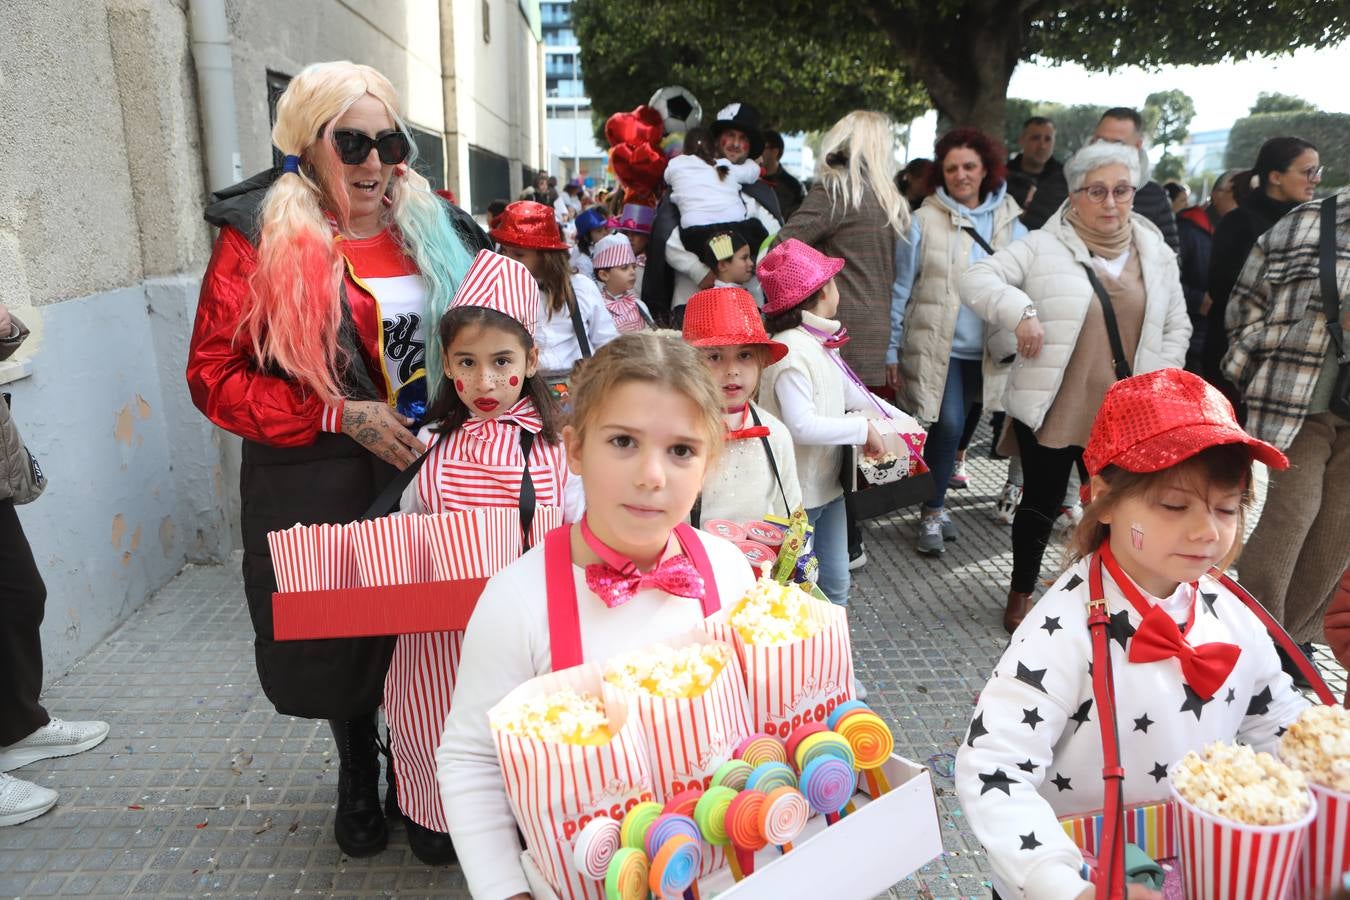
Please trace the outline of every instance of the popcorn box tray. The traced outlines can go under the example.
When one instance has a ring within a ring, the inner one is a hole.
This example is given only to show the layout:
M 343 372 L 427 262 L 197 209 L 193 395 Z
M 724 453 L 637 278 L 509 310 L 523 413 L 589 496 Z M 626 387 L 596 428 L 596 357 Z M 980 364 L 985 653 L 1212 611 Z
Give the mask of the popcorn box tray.
M 273 637 L 278 641 L 381 636 L 414 633 L 464 630 L 488 578 L 472 578 L 386 586 L 369 586 L 301 592 L 277 592 L 273 594 Z
M 757 853 L 754 873 L 737 884 L 726 866 L 698 881 L 702 897 L 724 897 L 730 900 L 819 896 L 842 900 L 876 897 L 942 853 L 942 844 L 938 813 L 930 775 L 925 767 L 895 755 L 882 767 L 893 790 L 874 801 L 863 790 L 854 795 L 855 811 L 828 828 L 822 815 L 813 816 L 791 852 L 783 855 L 772 845 Z M 535 866 L 527 852 L 521 858 L 533 897 L 539 900 L 556 900 L 556 896 Z

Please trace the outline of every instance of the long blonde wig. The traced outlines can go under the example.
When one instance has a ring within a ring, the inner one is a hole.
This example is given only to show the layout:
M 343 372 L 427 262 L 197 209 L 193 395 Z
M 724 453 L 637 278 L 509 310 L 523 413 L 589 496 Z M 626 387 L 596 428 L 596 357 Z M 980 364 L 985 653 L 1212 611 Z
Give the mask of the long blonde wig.
M 823 138 L 815 174 L 831 202 L 832 211 L 842 204 L 845 212 L 856 212 L 861 208 L 866 191 L 869 187 L 886 214 L 888 225 L 899 235 L 907 235 L 910 224 L 909 207 L 897 189 L 894 178 L 897 170 L 894 149 L 895 140 L 893 123 L 889 117 L 879 112 L 860 110 L 848 113 L 827 131 Z
M 412 169 L 416 145 L 398 110 L 398 96 L 390 81 L 372 67 L 344 61 L 311 64 L 296 75 L 278 101 L 272 141 L 283 154 L 301 157 L 300 173 L 280 175 L 268 191 L 262 205 L 257 268 L 250 280 L 249 302 L 239 325 L 261 366 L 278 368 L 329 404 L 341 397 L 338 370 L 352 361 L 339 358 L 337 338 L 342 319 L 340 288 L 345 263 L 335 246 L 330 217 L 344 228 L 350 214 L 342 166 L 331 136 L 336 122 L 358 100 L 368 94 L 382 102 L 395 126 L 407 135 L 414 154 L 390 179 L 385 219 L 396 227 L 403 249 L 426 281 L 428 296 L 424 325 L 429 344 L 425 355 L 429 389 L 441 382 L 441 354 L 431 346 L 435 327 L 472 260 L 455 232 L 446 205 L 435 196 L 427 180 Z

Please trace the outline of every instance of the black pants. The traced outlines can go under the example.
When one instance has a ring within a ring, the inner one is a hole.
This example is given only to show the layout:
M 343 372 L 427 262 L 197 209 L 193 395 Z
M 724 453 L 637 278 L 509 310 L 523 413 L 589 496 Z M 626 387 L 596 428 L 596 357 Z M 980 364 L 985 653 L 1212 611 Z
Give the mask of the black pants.
M 1024 478 L 1023 495 L 1015 516 L 1012 529 L 1013 565 L 1010 589 L 1019 592 L 1033 592 L 1039 577 L 1045 549 L 1065 494 L 1071 472 L 1075 466 L 1081 466 L 1082 447 L 1046 448 L 1038 443 L 1033 432 L 1023 422 L 1013 419 L 1012 424 L 1022 459 Z
M 968 449 L 983 413 L 983 403 L 978 401 L 971 404 L 967 412 L 965 424 L 957 447 L 958 451 L 964 451 Z M 997 433 L 993 440 L 997 443 Z
M 0 501 L 0 746 L 14 744 L 48 723 L 49 715 L 38 701 L 42 686 L 43 668 L 40 631 L 45 609 L 46 589 L 11 499 Z

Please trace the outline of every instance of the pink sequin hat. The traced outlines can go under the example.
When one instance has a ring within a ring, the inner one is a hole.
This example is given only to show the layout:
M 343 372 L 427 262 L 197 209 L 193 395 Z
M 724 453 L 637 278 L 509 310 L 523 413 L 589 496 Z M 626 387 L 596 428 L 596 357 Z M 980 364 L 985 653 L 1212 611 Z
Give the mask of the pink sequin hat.
M 610 268 L 632 264 L 636 264 L 637 260 L 630 241 L 624 234 L 612 234 L 603 238 L 595 244 L 592 254 L 592 261 L 595 269 Z
M 1087 471 L 1094 476 L 1110 465 L 1136 473 L 1156 472 L 1182 462 L 1213 446 L 1239 444 L 1249 447 L 1253 458 L 1275 469 L 1286 469 L 1289 461 L 1279 449 L 1248 434 L 1239 426 L 1229 400 L 1218 390 L 1194 374 L 1175 368 L 1167 368 L 1117 381 L 1108 390 L 1094 422 L 1083 459 Z
M 491 309 L 518 321 L 530 335 L 534 336 L 540 307 L 538 283 L 522 263 L 488 250 L 480 250 L 469 268 L 449 305 L 450 309 L 465 306 L 476 306 Z
M 765 299 L 763 314 L 770 316 L 791 310 L 814 295 L 845 266 L 844 259 L 828 257 L 798 239 L 790 238 L 773 247 L 758 263 L 757 273 Z

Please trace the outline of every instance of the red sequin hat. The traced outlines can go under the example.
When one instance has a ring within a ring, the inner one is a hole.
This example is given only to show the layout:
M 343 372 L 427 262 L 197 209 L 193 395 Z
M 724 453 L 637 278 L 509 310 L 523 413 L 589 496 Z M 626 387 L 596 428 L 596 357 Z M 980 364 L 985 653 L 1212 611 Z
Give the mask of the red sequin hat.
M 1089 475 L 1097 475 L 1110 464 L 1135 473 L 1157 472 L 1177 464 L 1209 448 L 1220 445 L 1241 444 L 1249 448 L 1254 458 L 1277 470 L 1288 468 L 1288 460 L 1279 449 L 1248 434 L 1238 425 L 1231 405 L 1221 392 L 1196 375 L 1179 369 L 1167 368 L 1117 381 L 1106 393 L 1082 457 Z
M 845 260 L 826 256 L 808 245 L 794 238 L 789 238 L 771 249 L 759 262 L 757 274 L 765 297 L 764 315 L 773 315 L 787 311 L 797 306 L 815 294 L 845 266 Z
M 720 347 L 742 345 L 760 345 L 767 348 L 770 364 L 778 362 L 789 352 L 785 344 L 770 339 L 765 330 L 758 310 L 751 295 L 744 288 L 732 287 L 704 289 L 692 295 L 686 304 L 683 328 L 683 339 L 693 347 Z
M 496 227 L 489 231 L 489 238 L 501 244 L 530 249 L 547 250 L 567 250 L 568 246 L 563 239 L 553 209 L 546 205 L 532 201 L 516 201 L 507 206 Z

